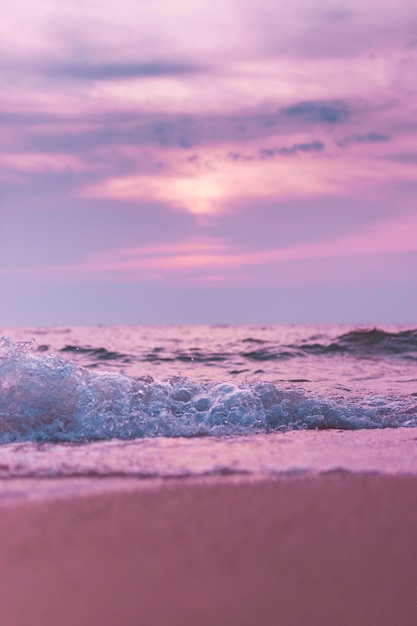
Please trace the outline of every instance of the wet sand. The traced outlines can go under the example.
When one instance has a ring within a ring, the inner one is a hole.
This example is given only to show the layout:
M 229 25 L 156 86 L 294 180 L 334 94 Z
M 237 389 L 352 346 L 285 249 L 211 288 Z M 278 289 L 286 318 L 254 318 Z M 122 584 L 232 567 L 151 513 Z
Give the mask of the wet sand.
M 107 478 L 13 479 L 2 482 L 0 505 L 0 624 L 7 626 L 393 626 L 416 626 L 417 614 L 417 472 L 397 472 L 392 465 L 384 471 L 350 471 L 347 463 L 331 471 L 274 475 L 141 480 L 130 478 Z M 409 429 L 407 454 L 416 435 L 415 429 Z

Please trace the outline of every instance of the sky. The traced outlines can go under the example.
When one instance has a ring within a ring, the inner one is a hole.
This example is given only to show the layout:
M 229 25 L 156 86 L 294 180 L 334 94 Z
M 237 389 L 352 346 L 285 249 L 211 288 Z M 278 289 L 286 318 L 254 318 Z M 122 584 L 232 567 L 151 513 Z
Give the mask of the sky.
M 417 317 L 417 15 L 415 0 L 223 0 L 217 4 L 211 0 L 70 0 L 13 0 L 1 22 L 0 274 L 0 325 L 287 323 L 413 323 Z

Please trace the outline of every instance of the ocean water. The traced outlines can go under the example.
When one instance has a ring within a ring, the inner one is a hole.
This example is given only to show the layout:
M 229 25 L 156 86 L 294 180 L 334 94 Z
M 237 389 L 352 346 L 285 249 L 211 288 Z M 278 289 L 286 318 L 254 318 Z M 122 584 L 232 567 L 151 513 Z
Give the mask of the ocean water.
M 60 328 L 0 328 L 0 451 L 6 460 L 0 468 L 1 476 L 76 474 L 103 474 L 110 465 L 112 473 L 128 473 L 135 464 L 133 457 L 145 449 L 135 444 L 146 440 L 146 453 L 159 454 L 178 445 L 178 437 L 192 440 L 187 448 L 197 458 L 200 448 L 210 455 L 206 438 L 213 438 L 223 446 L 233 446 L 244 438 L 259 442 L 259 436 L 291 431 L 380 429 L 417 426 L 417 328 L 395 326 L 374 328 L 339 326 L 230 326 L 115 327 L 101 326 Z M 188 472 L 185 459 L 182 472 Z

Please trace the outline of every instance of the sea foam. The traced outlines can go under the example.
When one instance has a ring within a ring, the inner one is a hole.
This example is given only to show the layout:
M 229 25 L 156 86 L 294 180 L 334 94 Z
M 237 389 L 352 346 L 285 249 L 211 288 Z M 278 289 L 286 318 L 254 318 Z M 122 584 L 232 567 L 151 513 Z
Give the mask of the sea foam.
M 150 376 L 135 377 L 116 372 L 93 372 L 55 354 L 33 354 L 31 342 L 15 342 L 4 336 L 0 341 L 0 442 L 5 443 L 21 441 L 61 441 L 76 442 L 111 439 L 129 439 L 149 437 L 182 437 L 239 435 L 301 429 L 351 429 L 417 426 L 417 408 L 404 399 L 388 398 L 382 395 L 368 394 L 359 399 L 340 396 L 323 396 L 297 387 L 256 380 L 237 383 L 232 381 L 217 382 L 197 382 L 182 376 L 174 376 L 162 381 L 155 380 Z

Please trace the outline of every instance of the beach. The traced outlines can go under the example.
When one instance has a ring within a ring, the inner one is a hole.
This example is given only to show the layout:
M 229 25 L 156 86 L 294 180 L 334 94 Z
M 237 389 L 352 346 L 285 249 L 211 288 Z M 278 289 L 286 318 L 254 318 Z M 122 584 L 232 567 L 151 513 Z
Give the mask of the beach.
M 0 622 L 8 626 L 126 626 L 251 625 L 310 626 L 393 626 L 414 626 L 417 619 L 417 479 L 416 428 L 370 432 L 288 433 L 296 442 L 290 460 L 273 474 L 220 472 L 193 477 L 143 478 L 128 476 L 18 477 L 0 480 Z M 320 465 L 320 446 L 329 448 L 339 434 L 339 457 Z M 305 447 L 305 435 L 310 436 L 308 460 L 296 458 Z M 366 448 L 373 451 L 366 466 Z
M 0 25 L 2 44 L 0 190 L 0 626 L 417 626 L 417 123 L 417 0 L 375 3 L 305 0 L 298 2 L 211 0 L 172 2 L 12 0 Z

